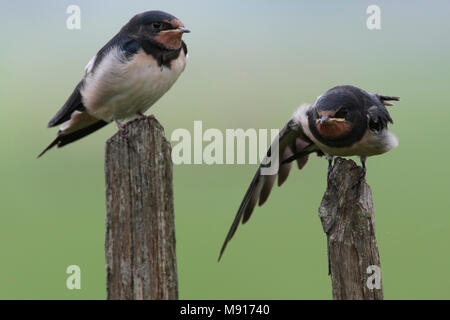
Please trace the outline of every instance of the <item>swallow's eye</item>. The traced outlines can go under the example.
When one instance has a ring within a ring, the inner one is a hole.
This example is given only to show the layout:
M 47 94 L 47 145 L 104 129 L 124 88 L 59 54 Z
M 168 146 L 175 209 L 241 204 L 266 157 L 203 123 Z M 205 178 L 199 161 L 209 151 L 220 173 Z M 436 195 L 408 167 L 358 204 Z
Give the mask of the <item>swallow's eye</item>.
M 157 30 L 161 29 L 162 25 L 160 22 L 155 22 L 151 24 L 151 25 L 153 29 L 157 29 Z
M 336 118 L 346 118 L 348 113 L 348 110 L 345 108 L 341 108 L 335 115 Z

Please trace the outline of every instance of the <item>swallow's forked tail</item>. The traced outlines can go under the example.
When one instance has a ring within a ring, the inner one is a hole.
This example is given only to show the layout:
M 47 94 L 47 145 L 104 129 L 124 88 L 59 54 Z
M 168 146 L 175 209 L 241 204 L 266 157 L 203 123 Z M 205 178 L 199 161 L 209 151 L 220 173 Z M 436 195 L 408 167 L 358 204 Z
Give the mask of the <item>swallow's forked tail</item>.
M 380 100 L 385 106 L 395 106 L 391 103 L 387 102 L 388 101 L 398 101 L 401 99 L 398 97 L 392 96 L 388 96 L 377 94 L 377 96 Z
M 51 144 L 46 147 L 37 157 L 38 158 L 45 154 L 49 150 L 55 146 L 59 148 L 82 138 L 90 134 L 107 125 L 109 123 L 102 120 L 100 120 L 88 126 L 73 132 L 67 133 L 59 132 L 55 140 L 53 140 Z

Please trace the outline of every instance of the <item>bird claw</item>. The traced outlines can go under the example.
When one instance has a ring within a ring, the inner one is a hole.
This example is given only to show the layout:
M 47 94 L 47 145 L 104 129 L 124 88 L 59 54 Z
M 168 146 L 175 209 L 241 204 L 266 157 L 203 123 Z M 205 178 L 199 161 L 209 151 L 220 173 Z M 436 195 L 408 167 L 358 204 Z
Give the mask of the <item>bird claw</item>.
M 139 117 L 138 119 L 155 119 L 155 116 L 152 114 L 148 116 L 140 112 L 137 113 Z
M 136 114 L 139 116 L 125 123 L 125 125 L 120 124 L 120 125 L 118 124 L 119 129 L 122 130 L 122 129 L 126 130 L 126 127 L 133 123 L 134 123 L 141 120 L 148 119 L 156 119 L 154 115 L 145 116 L 147 115 L 144 114 L 139 112 Z
M 124 126 L 119 127 L 119 133 L 127 142 L 129 145 L 130 141 L 128 135 L 127 128 L 126 130 L 126 125 Z
M 135 150 L 135 149 L 130 140 L 128 134 L 127 128 L 128 123 L 124 124 L 126 125 L 121 124 L 118 120 L 115 120 L 117 126 L 119 130 L 119 134 L 124 138 L 127 144 L 127 145 L 130 149 Z
M 364 181 L 365 183 L 366 174 L 367 170 L 366 168 L 366 164 L 367 156 L 360 156 L 360 160 L 362 165 L 362 171 L 360 171 L 360 176 L 359 174 L 358 180 L 354 186 L 354 188 L 359 187 Z
M 362 184 L 365 180 L 366 176 L 366 168 L 363 168 L 363 169 L 360 175 L 356 184 L 356 186 L 358 186 Z
M 326 155 L 326 157 L 328 161 L 327 179 L 327 184 L 328 184 L 330 180 L 331 170 L 332 172 L 333 157 L 329 155 Z

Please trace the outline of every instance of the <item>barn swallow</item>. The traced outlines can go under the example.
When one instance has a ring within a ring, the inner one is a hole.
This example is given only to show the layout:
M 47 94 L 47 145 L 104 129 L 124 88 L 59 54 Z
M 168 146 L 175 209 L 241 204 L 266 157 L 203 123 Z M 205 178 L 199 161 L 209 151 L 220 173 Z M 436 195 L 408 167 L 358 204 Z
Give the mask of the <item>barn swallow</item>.
M 240 223 L 245 224 L 250 217 L 257 203 L 261 206 L 265 203 L 278 175 L 278 186 L 282 185 L 288 177 L 293 161 L 296 161 L 299 169 L 303 168 L 307 162 L 310 153 L 315 153 L 328 159 L 328 174 L 332 165 L 333 156 L 359 156 L 364 169 L 364 178 L 366 170 L 366 157 L 385 153 L 398 145 L 398 141 L 395 135 L 388 130 L 388 123 L 393 123 L 386 106 L 393 106 L 388 101 L 399 100 L 398 97 L 387 96 L 369 93 L 359 88 L 347 85 L 334 87 L 319 97 L 313 105 L 302 105 L 296 110 L 291 119 L 280 132 L 277 138 L 280 165 L 275 175 L 262 175 L 263 164 L 258 168 L 239 208 L 220 252 L 219 261 L 227 245 L 235 233 Z M 275 150 L 273 142 L 266 155 L 270 157 L 271 149 Z
M 136 15 L 90 60 L 86 67 L 84 76 L 66 102 L 48 124 L 48 127 L 60 126 L 56 139 L 45 149 L 40 153 L 38 158 L 54 146 L 61 147 L 80 139 L 114 121 L 118 124 L 119 129 L 123 131 L 123 126 L 119 120 L 127 119 L 138 115 L 144 117 L 144 113 L 162 96 L 166 93 L 178 78 L 185 68 L 187 56 L 187 47 L 182 38 L 182 34 L 190 32 L 179 19 L 167 13 L 160 11 L 148 11 Z

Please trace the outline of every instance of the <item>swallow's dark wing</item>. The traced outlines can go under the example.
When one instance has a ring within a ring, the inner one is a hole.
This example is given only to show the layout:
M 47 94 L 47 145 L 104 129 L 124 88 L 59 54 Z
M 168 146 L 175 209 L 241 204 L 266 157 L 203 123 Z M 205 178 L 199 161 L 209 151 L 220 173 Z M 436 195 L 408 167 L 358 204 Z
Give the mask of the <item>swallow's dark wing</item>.
M 296 159 L 299 170 L 303 168 L 307 161 L 310 153 L 320 151 L 316 145 L 305 135 L 301 129 L 291 120 L 280 132 L 278 137 L 279 159 L 280 165 L 276 174 L 272 175 L 262 175 L 263 165 L 260 165 L 251 182 L 243 199 L 221 249 L 219 259 L 219 261 L 228 243 L 235 233 L 240 223 L 246 223 L 250 217 L 257 203 L 260 207 L 267 199 L 278 175 L 278 186 L 281 186 L 286 180 L 289 174 L 292 165 L 292 161 Z M 273 142 L 267 153 L 269 157 L 274 146 Z
M 386 107 L 387 106 L 393 106 L 393 104 L 386 101 L 399 101 L 399 97 L 386 96 L 378 94 L 375 95 L 371 95 L 373 96 L 372 103 L 369 103 L 367 111 L 369 123 L 369 128 L 373 130 L 379 131 L 387 127 L 389 123 L 394 123 Z
M 121 51 L 124 58 L 124 62 L 138 52 L 141 47 L 135 40 L 120 32 L 100 49 L 96 55 L 90 60 L 85 69 L 85 76 L 94 71 L 96 69 L 111 50 L 116 49 Z M 61 124 L 69 120 L 75 111 L 83 111 L 86 109 L 82 102 L 81 89 L 84 84 L 84 78 L 78 84 L 66 102 L 48 124 L 48 127 L 53 127 Z
M 66 121 L 70 120 L 72 113 L 76 111 L 84 111 L 85 109 L 84 105 L 82 104 L 82 100 L 80 91 L 83 81 L 80 81 L 66 102 L 57 113 L 50 121 L 48 124 L 48 127 L 53 127 L 61 124 Z

